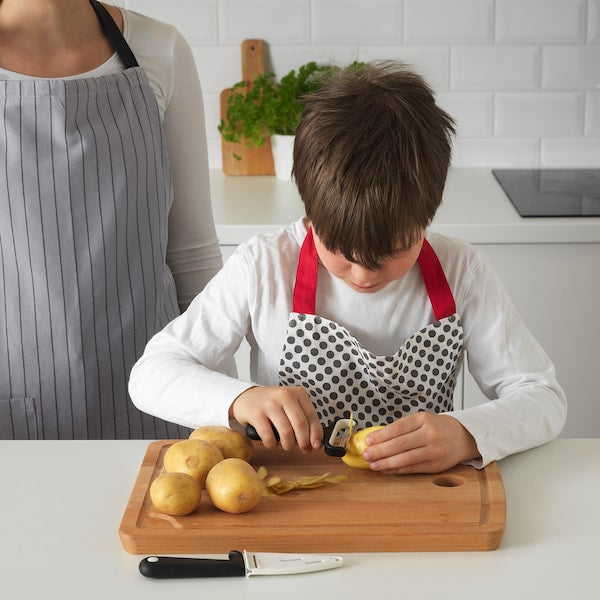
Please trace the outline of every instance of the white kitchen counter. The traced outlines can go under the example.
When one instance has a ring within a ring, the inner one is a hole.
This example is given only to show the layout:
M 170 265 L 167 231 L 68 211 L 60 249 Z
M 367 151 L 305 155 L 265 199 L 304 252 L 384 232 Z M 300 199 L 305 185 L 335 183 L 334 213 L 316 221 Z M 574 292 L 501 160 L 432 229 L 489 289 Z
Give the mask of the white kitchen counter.
M 7 599 L 133 599 L 198 598 L 216 600 L 236 598 L 268 600 L 272 598 L 299 599 L 313 598 L 453 600 L 558 599 L 597 600 L 600 596 L 600 580 L 598 540 L 600 533 L 600 439 L 559 440 L 500 462 L 507 500 L 507 525 L 500 549 L 491 552 L 343 554 L 344 567 L 330 571 L 293 576 L 174 580 L 149 580 L 137 573 L 141 556 L 128 554 L 122 549 L 117 529 L 149 441 L 0 441 L 2 463 L 0 503 L 0 594 Z M 240 548 L 252 549 L 252 539 L 240 540 Z
M 476 244 L 551 243 L 600 243 L 600 217 L 544 218 L 521 218 L 488 168 L 455 168 L 450 171 L 441 206 L 431 226 L 433 230 Z M 272 230 L 292 222 L 304 215 L 304 210 L 295 184 L 267 176 L 226 176 L 219 170 L 211 170 L 211 188 L 214 216 L 219 240 L 222 245 L 236 245 L 257 234 Z

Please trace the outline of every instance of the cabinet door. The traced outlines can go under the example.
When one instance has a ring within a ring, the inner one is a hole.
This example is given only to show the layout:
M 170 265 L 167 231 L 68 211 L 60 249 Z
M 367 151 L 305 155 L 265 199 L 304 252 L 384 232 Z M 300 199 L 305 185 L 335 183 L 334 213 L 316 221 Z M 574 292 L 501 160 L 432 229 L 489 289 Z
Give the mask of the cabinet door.
M 600 322 L 597 312 L 600 306 L 600 244 L 494 244 L 481 246 L 501 278 L 524 322 L 548 353 L 556 368 L 558 379 L 566 393 L 569 406 L 567 422 L 561 437 L 600 437 L 600 403 L 598 397 Z M 465 406 L 472 406 L 487 401 L 467 371 L 464 382 L 464 394 Z

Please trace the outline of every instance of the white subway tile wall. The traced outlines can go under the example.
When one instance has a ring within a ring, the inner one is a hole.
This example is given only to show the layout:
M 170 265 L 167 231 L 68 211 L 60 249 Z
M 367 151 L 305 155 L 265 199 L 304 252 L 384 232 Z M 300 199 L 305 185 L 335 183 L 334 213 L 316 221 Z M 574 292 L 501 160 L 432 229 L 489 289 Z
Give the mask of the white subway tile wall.
M 204 93 L 210 167 L 221 168 L 220 136 L 218 132 L 220 91 L 241 79 L 240 43 L 247 38 L 263 38 L 268 44 L 266 67 L 280 76 L 310 60 L 344 65 L 354 60 L 400 59 L 410 64 L 425 77 L 434 90 L 439 103 L 458 121 L 453 160 L 454 166 L 501 167 L 600 167 L 600 0 L 121 0 L 114 3 L 173 24 L 187 38 L 193 50 Z

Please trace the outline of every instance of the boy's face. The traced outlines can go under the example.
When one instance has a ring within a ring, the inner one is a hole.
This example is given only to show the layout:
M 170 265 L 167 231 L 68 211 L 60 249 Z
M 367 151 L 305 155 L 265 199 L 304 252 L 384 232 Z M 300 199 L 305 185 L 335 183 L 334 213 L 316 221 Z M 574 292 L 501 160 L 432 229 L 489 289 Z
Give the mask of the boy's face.
M 331 274 L 341 279 L 350 287 L 359 293 L 371 293 L 381 290 L 389 283 L 402 277 L 413 267 L 417 260 L 422 247 L 425 231 L 419 241 L 406 251 L 401 251 L 390 257 L 383 260 L 376 269 L 372 270 L 350 261 L 338 252 L 332 252 L 325 247 L 317 235 L 313 232 L 314 240 L 317 253 L 321 262 Z

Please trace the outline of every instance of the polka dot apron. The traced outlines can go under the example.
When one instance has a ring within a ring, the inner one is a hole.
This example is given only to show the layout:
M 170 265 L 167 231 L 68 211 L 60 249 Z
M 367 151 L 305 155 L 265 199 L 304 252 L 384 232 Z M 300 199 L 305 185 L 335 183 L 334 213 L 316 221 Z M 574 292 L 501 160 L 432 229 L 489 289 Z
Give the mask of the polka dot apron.
M 293 311 L 290 315 L 286 337 L 280 364 L 279 385 L 299 385 L 306 389 L 311 397 L 320 420 L 325 428 L 339 418 L 349 418 L 352 411 L 359 428 L 388 424 L 406 415 L 421 411 L 440 412 L 452 410 L 452 398 L 463 355 L 463 333 L 453 296 L 436 254 L 430 244 L 425 239 L 418 261 L 435 318 L 434 322 L 415 333 L 392 356 L 379 356 L 362 347 L 356 338 L 344 327 L 328 319 L 316 315 L 316 298 L 318 258 L 311 229 L 309 229 L 300 252 L 293 298 Z

